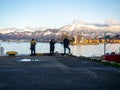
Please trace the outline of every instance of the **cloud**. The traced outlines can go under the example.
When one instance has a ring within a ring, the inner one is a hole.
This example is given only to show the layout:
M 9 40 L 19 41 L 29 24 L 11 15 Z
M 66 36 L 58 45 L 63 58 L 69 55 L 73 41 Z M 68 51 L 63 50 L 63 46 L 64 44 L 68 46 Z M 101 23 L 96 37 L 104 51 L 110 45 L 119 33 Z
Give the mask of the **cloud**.
M 93 25 L 97 27 L 106 27 L 111 25 L 104 23 L 92 23 L 87 25 Z
M 104 22 L 111 25 L 116 25 L 120 24 L 117 20 L 111 19 L 109 19 Z
M 87 22 L 83 20 L 75 19 L 72 21 L 72 24 L 87 24 Z

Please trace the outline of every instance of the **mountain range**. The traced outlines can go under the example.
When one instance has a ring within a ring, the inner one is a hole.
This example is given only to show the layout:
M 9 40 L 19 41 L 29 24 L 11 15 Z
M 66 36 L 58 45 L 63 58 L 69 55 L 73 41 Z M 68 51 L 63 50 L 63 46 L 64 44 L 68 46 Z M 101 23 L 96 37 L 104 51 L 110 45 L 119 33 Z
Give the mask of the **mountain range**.
M 109 22 L 105 23 L 88 23 L 84 21 L 78 20 L 74 20 L 73 22 L 60 28 L 55 29 L 45 28 L 33 28 L 27 27 L 23 29 L 11 28 L 0 29 L 0 39 L 3 40 L 9 40 L 7 39 L 14 40 L 12 39 L 17 40 L 24 40 L 24 39 L 28 40 L 32 38 L 36 38 L 41 40 L 38 41 L 44 40 L 42 39 L 47 40 L 53 38 L 59 38 L 63 35 L 61 34 L 66 34 L 70 36 L 73 36 L 77 34 L 77 35 L 81 35 L 82 31 L 86 37 L 89 37 L 93 35 L 95 37 L 99 37 L 103 36 L 103 33 L 106 32 L 110 32 L 120 34 L 120 24 L 112 23 Z

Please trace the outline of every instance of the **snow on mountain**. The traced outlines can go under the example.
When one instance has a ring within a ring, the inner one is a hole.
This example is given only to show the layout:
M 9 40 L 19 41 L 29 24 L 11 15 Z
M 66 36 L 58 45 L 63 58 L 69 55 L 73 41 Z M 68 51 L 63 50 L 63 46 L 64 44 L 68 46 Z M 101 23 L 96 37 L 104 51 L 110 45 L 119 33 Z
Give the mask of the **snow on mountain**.
M 26 27 L 25 28 L 21 30 L 21 32 L 25 32 L 26 31 L 30 32 L 34 32 L 34 28 Z
M 5 34 L 12 32 L 15 32 L 17 30 L 14 28 L 8 28 L 4 29 L 0 29 L 0 33 Z
M 60 36 L 61 34 L 62 33 L 59 32 L 55 33 L 55 36 Z
M 64 31 L 67 32 L 76 32 L 80 31 L 95 32 L 103 32 L 107 31 L 114 32 L 120 32 L 120 26 L 119 22 L 118 22 L 114 20 L 108 20 L 104 23 L 88 23 L 88 22 L 76 19 L 72 21 L 73 22 L 60 28 L 59 29 L 57 32 L 54 32 L 54 29 L 51 29 L 49 32 L 48 29 L 49 28 L 43 27 L 36 28 L 26 27 L 22 29 L 11 28 L 1 29 L 0 28 L 0 33 L 5 34 L 13 32 L 24 32 L 28 31 L 26 32 L 32 32 L 30 33 L 37 31 L 42 31 L 45 33 L 42 35 L 53 35 L 53 33 L 56 35 L 60 35 L 60 33 Z
M 0 33 L 5 34 L 13 32 L 29 32 L 42 31 L 46 30 L 45 26 L 44 28 L 36 28 L 26 27 L 22 29 L 12 28 L 10 28 L 0 29 Z
M 110 22 L 110 20 L 108 24 L 108 22 L 104 24 L 98 23 L 93 24 L 84 22 L 85 21 L 75 20 L 73 22 L 67 25 L 62 27 L 63 28 L 60 28 L 61 31 L 65 31 L 69 32 L 76 31 L 82 31 L 80 30 L 84 31 L 82 30 L 87 31 L 85 30 L 90 31 L 107 31 L 116 32 L 120 32 L 120 24 L 118 24 L 118 23 L 114 21 L 115 22 Z M 115 24 L 112 24 L 113 23 Z
M 48 31 L 43 34 L 44 36 L 52 34 L 52 32 Z
M 27 31 L 31 32 L 40 31 L 44 31 L 48 29 L 47 27 L 41 27 L 37 28 L 25 27 L 22 31 L 22 32 Z

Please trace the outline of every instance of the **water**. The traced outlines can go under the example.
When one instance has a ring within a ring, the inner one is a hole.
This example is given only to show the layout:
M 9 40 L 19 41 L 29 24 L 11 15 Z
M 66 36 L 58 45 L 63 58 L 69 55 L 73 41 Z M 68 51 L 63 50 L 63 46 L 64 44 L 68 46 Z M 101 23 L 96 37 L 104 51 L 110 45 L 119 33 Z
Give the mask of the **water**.
M 18 60 L 18 62 L 45 62 L 47 60 L 43 60 L 31 59 L 20 59 L 22 60 Z
M 102 44 L 98 44 L 100 45 L 78 45 L 80 46 L 76 45 L 70 45 L 71 51 L 73 54 L 73 55 L 80 56 L 84 56 L 89 57 L 93 55 L 103 55 L 104 53 L 104 45 Z M 30 43 L 28 42 L 0 42 L 1 46 L 4 47 L 4 55 L 6 55 L 6 52 L 9 51 L 17 51 L 19 55 L 29 55 L 30 53 Z M 40 42 L 36 44 L 36 52 L 39 53 L 49 53 L 49 43 L 40 43 Z M 108 53 L 113 52 L 117 52 L 118 54 L 119 50 L 120 44 L 107 44 L 107 49 L 106 47 L 107 51 L 106 52 Z M 63 45 L 59 43 L 56 43 L 55 46 L 55 52 L 63 53 L 64 51 Z

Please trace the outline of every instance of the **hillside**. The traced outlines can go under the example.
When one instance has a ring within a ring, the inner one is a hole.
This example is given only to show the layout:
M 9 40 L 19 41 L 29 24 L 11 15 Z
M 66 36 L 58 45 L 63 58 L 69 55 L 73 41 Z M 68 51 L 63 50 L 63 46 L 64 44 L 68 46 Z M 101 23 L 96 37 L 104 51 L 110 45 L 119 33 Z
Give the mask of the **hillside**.
M 60 39 L 64 33 L 65 34 L 66 34 L 71 37 L 74 37 L 74 35 L 79 35 L 79 36 L 83 33 L 84 33 L 84 37 L 88 38 L 91 37 L 89 38 L 103 37 L 105 31 L 106 32 L 111 32 L 115 33 L 120 34 L 120 24 L 116 24 L 106 23 L 102 24 L 98 23 L 87 23 L 83 21 L 78 20 L 74 20 L 73 22 L 69 24 L 57 29 L 41 28 L 33 28 L 27 27 L 23 29 L 11 28 L 0 29 L 0 40 L 4 41 L 8 40 L 12 41 L 10 40 L 16 40 L 27 41 L 31 39 L 32 38 L 34 38 L 39 41 L 48 41 L 53 38 L 58 39 Z

